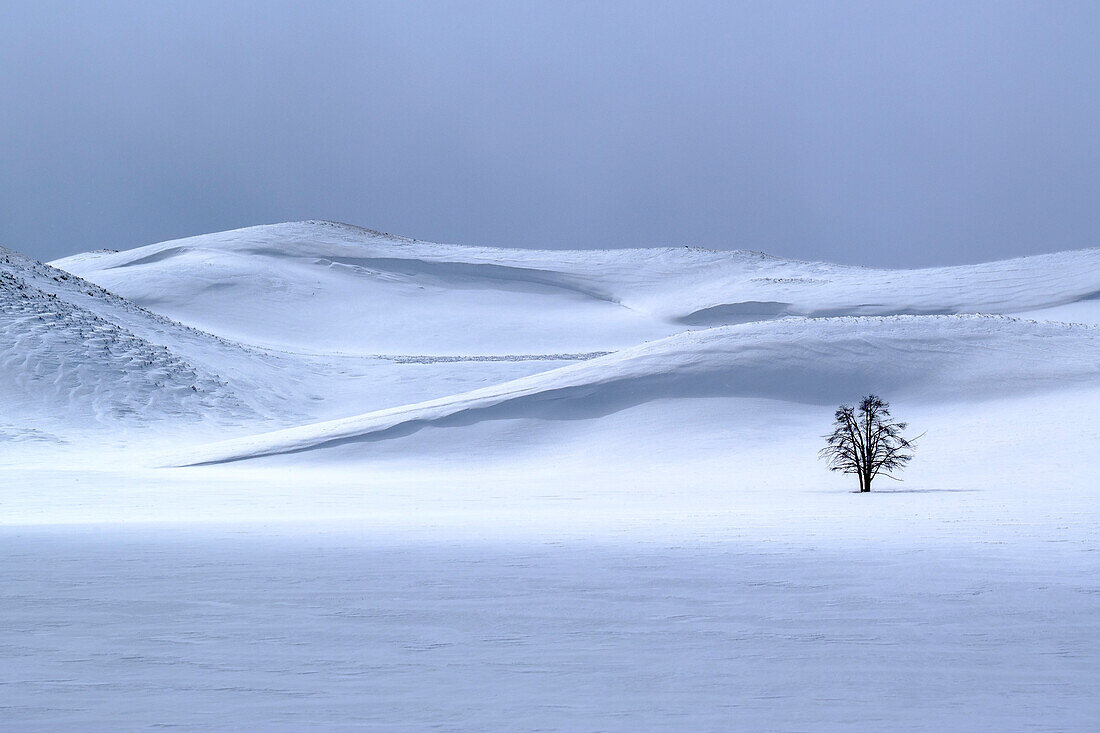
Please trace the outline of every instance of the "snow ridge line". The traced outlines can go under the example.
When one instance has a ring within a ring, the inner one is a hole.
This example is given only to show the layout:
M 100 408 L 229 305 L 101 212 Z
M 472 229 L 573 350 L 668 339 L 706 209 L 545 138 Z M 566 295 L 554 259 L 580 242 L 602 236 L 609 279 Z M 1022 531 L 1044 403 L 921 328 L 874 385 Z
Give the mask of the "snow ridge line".
M 52 287 L 70 296 L 75 295 L 84 296 L 107 302 L 130 313 L 171 328 L 182 330 L 193 336 L 213 341 L 225 347 L 252 353 L 256 353 L 251 347 L 180 322 L 149 310 L 90 281 L 68 271 L 60 269 L 7 248 L 0 247 L 1 265 L 19 268 L 19 272 L 10 272 L 11 276 L 30 286 L 46 292 L 42 285 L 47 285 L 51 282 L 59 284 Z M 30 283 L 25 279 L 27 271 L 45 282 Z
M 1096 328 L 1063 323 L 1045 323 L 999 315 L 962 315 L 845 317 L 810 319 L 795 318 L 687 332 L 584 362 L 442 398 L 210 444 L 170 464 L 178 466 L 220 463 L 404 435 L 428 425 L 466 424 L 495 418 L 522 417 L 571 418 L 610 413 L 651 400 L 674 397 L 748 396 L 826 404 L 866 385 L 931 400 L 969 398 L 1006 390 L 1026 392 L 1091 383 L 1100 377 L 1100 344 Z

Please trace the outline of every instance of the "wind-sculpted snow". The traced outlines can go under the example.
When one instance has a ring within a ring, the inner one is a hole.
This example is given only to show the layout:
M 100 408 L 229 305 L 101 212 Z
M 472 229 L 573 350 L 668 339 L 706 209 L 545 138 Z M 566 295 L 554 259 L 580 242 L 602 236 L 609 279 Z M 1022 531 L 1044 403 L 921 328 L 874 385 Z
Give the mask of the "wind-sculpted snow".
M 313 222 L 238 230 L 119 252 L 94 252 L 57 263 L 89 281 L 11 253 L 0 262 L 0 537 L 4 542 L 0 602 L 7 722 L 19 729 L 160 726 L 293 730 L 366 727 L 493 729 L 967 729 L 982 709 L 987 729 L 1085 729 L 1097 719 L 1100 520 L 1095 460 L 1100 439 L 1100 326 L 1100 254 L 1096 249 L 963 267 L 894 271 L 788 261 L 757 253 L 689 249 L 539 252 L 430 244 L 342 225 Z M 920 447 L 903 476 L 856 497 L 851 477 L 828 472 L 817 456 L 837 404 L 880 392 Z
M 968 400 L 1093 384 L 1100 378 L 1100 330 L 1092 327 L 1026 321 L 1002 316 L 896 317 L 794 319 L 690 332 L 570 366 L 455 396 L 213 445 L 183 459 L 183 463 L 222 462 L 403 436 L 429 425 L 451 427 L 510 418 L 561 420 L 595 419 L 638 404 L 659 400 L 710 397 L 750 397 L 829 405 L 872 390 L 913 401 Z
M 200 237 L 118 253 L 92 253 L 62 260 L 56 264 L 97 282 L 148 308 L 241 342 L 280 349 L 351 354 L 411 354 L 446 356 L 587 353 L 632 345 L 654 334 L 651 318 L 621 305 L 598 281 L 547 263 L 545 267 L 468 255 L 479 250 L 415 242 L 346 226 L 307 223 L 255 228 Z M 664 323 L 658 335 L 667 335 L 680 329 Z
M 326 222 L 302 222 L 249 228 L 152 245 L 125 252 L 80 254 L 55 263 L 156 311 L 242 342 L 278 347 L 365 354 L 531 354 L 614 350 L 691 329 L 795 316 L 997 313 L 1029 312 L 1080 303 L 1100 304 L 1100 250 L 1091 249 L 968 266 L 898 271 L 784 260 L 755 252 L 702 250 L 690 248 L 549 251 L 501 249 L 427 243 Z
M 0 394 L 4 407 L 0 423 L 0 443 L 64 442 L 74 435 L 94 428 L 104 441 L 127 434 L 150 442 L 164 439 L 213 440 L 220 434 L 250 433 L 446 394 L 592 357 L 600 353 L 438 356 L 431 354 L 348 355 L 337 353 L 295 353 L 253 349 L 158 315 L 81 278 L 9 250 L 1 250 L 0 261 Z
M 239 347 L 144 311 L 92 284 L 9 250 L 0 253 L 0 393 L 5 407 L 4 421 L 17 423 L 6 430 L 13 436 L 33 435 L 37 425 L 64 430 L 76 426 L 116 427 L 161 421 L 240 420 L 255 414 L 221 375 L 183 354 L 239 352 Z M 243 351 L 235 356 L 248 360 Z
M 1092 330 L 948 314 L 1027 312 L 1031 317 L 1088 321 L 1100 304 L 1100 250 L 1086 250 L 962 267 L 899 271 L 788 261 L 755 252 L 692 249 L 565 251 L 510 250 L 435 244 L 322 221 L 247 228 L 116 252 L 92 252 L 56 263 L 101 285 L 12 254 L 37 291 L 67 303 L 50 318 L 73 324 L 69 347 L 52 346 L 65 328 L 36 331 L 20 320 L 24 332 L 5 353 L 17 404 L 95 393 L 97 408 L 67 407 L 100 420 L 159 419 L 184 414 L 237 424 L 236 434 L 298 429 L 287 451 L 336 440 L 365 440 L 439 421 L 478 422 L 498 416 L 595 418 L 645 400 L 741 395 L 824 405 L 875 388 L 896 396 L 976 396 L 1005 380 L 1009 390 L 1074 383 L 1090 373 L 1079 357 L 1094 347 Z M 47 367 L 56 352 L 67 354 L 65 366 Z M 350 423 L 315 423 L 358 412 Z M 130 395 L 122 385 L 131 377 L 137 386 Z M 851 316 L 914 316 L 852 320 Z M 1048 350 L 1071 340 L 1064 353 Z

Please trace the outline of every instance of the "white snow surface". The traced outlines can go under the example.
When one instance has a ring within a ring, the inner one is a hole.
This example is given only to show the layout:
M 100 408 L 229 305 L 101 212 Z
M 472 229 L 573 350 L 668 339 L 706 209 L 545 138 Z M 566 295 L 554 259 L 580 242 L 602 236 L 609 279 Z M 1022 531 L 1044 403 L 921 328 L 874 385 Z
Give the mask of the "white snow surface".
M 1100 500 L 1100 249 L 957 267 L 897 271 L 783 260 L 755 252 L 670 249 L 534 251 L 433 244 L 327 221 L 246 228 L 117 252 L 95 251 L 45 265 L 6 249 L 0 253 L 0 649 L 0 729 L 146 728 L 396 730 L 1089 730 L 1100 715 Z M 853 494 L 850 478 L 828 473 L 815 455 L 837 404 L 878 391 L 922 439 L 902 484 L 880 479 L 870 495 Z
M 1100 267 L 1100 248 L 969 266 L 901 271 L 786 261 L 755 252 L 702 250 L 691 248 L 551 251 L 498 249 L 427 243 L 331 222 L 305 222 L 256 227 L 162 243 L 118 253 L 98 252 L 74 256 L 52 263 L 157 312 L 236 340 L 281 348 L 363 354 L 535 354 L 611 350 L 678 333 L 688 327 L 718 326 L 796 315 L 813 316 L 982 313 L 1014 313 L 1088 301 L 1100 295 L 1095 274 Z
M 205 448 L 187 462 L 207 463 L 355 443 L 355 453 L 370 454 L 364 441 L 382 439 L 388 434 L 432 425 L 465 426 L 487 420 L 530 418 L 569 420 L 600 417 L 640 403 L 657 400 L 709 397 L 760 397 L 818 404 L 837 403 L 864 388 L 910 400 L 970 400 L 1056 389 L 1095 386 L 1100 380 L 1100 330 L 1060 323 L 1041 323 L 1000 316 L 896 316 L 775 321 L 689 332 L 569 366 L 453 396 L 226 442 Z

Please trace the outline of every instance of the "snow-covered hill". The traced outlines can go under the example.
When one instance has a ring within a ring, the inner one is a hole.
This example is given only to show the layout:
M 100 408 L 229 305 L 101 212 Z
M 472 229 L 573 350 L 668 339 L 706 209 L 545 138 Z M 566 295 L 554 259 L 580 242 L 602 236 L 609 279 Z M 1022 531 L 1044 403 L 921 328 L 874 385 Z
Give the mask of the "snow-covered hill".
M 764 398 L 829 406 L 871 390 L 912 402 L 955 402 L 1008 397 L 1058 389 L 1080 389 L 1100 384 L 1100 331 L 1097 327 L 1021 320 L 1004 316 L 908 316 L 781 320 L 688 332 L 584 362 L 454 396 L 207 446 L 184 462 L 207 463 L 346 445 L 369 456 L 368 443 L 434 426 L 459 428 L 486 421 L 510 419 L 573 420 L 596 419 L 644 402 L 710 397 Z M 705 432 L 706 424 L 691 426 Z
M 23 702 L 5 711 L 22 727 L 116 727 L 120 709 L 140 724 L 287 729 L 377 727 L 684 729 L 862 727 L 973 728 L 973 710 L 984 710 L 987 728 L 1086 728 L 1096 717 L 1100 483 L 1100 249 L 960 267 L 895 271 L 783 260 L 758 253 L 696 250 L 529 251 L 432 244 L 331 223 L 303 222 L 225 232 L 118 252 L 92 252 L 45 265 L 9 251 L 0 252 L 0 539 L 5 542 L 0 619 L 9 658 L 0 682 Z M 851 495 L 851 478 L 827 472 L 816 456 L 835 407 L 874 390 L 888 399 L 920 446 L 900 485 L 880 478 L 871 494 Z
M 230 385 L 236 379 L 248 385 L 264 368 L 243 348 L 143 310 L 93 284 L 9 250 L 0 250 L 0 393 L 8 437 L 62 434 L 75 427 L 124 430 L 152 423 L 220 422 L 253 418 L 264 400 L 245 399 L 243 390 Z
M 26 462 L 28 450 L 49 443 L 68 443 L 66 449 L 108 463 L 119 460 L 105 446 L 175 444 L 254 432 L 347 414 L 348 407 L 372 409 L 463 391 L 489 381 L 501 381 L 585 358 L 587 354 L 529 355 L 518 358 L 443 359 L 406 354 L 376 358 L 329 354 L 293 354 L 254 348 L 209 333 L 151 311 L 82 278 L 7 249 L 0 250 L 0 450 L 13 463 Z
M 753 252 L 691 249 L 560 251 L 511 250 L 432 244 L 331 222 L 303 222 L 256 227 L 156 244 L 124 252 L 91 252 L 57 261 L 56 269 L 10 254 L 5 266 L 6 372 L 13 408 L 32 430 L 69 419 L 104 424 L 201 422 L 193 441 L 173 441 L 172 463 L 203 463 L 345 445 L 340 454 L 370 460 L 379 442 L 439 426 L 467 427 L 503 419 L 584 421 L 591 431 L 621 410 L 649 402 L 695 404 L 699 398 L 768 399 L 782 405 L 833 404 L 873 389 L 916 405 L 1095 387 L 1100 354 L 1094 322 L 1100 322 L 1100 250 L 1092 249 L 960 267 L 894 271 L 784 260 Z M 702 420 L 685 428 L 701 433 L 723 427 Z M 220 436 L 229 442 L 196 447 Z M 546 431 L 524 430 L 529 441 Z
M 796 315 L 809 316 L 978 313 L 1019 313 L 1076 304 L 1075 320 L 1098 321 L 1100 250 L 1083 250 L 972 266 L 898 271 L 787 261 L 750 251 L 717 252 L 690 248 L 576 251 L 508 250 L 427 243 L 329 222 L 303 222 L 249 228 L 167 242 L 118 253 L 98 252 L 66 258 L 53 263 L 150 309 L 231 339 L 289 350 L 359 354 L 471 355 L 542 354 L 615 350 L 685 330 Z

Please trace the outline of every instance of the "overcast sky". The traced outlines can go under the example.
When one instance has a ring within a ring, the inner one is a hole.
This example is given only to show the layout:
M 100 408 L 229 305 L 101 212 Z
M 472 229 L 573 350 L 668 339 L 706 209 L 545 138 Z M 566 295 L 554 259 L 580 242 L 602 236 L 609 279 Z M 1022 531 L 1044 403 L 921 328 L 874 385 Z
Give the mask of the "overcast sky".
M 1100 244 L 1100 3 L 1008 2 L 606 2 L 348 3 L 326 2 L 0 2 L 0 243 L 46 259 L 93 248 L 121 248 L 246 225 L 312 218 L 334 219 L 434 241 L 547 248 L 689 245 L 763 250 L 777 255 L 876 265 L 912 266 L 969 262 Z

